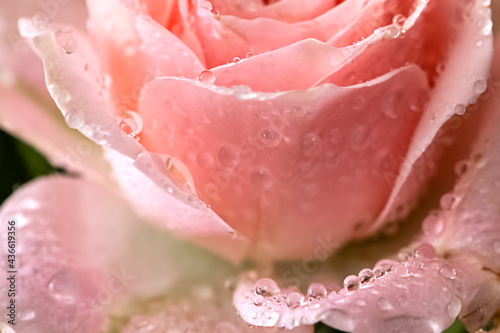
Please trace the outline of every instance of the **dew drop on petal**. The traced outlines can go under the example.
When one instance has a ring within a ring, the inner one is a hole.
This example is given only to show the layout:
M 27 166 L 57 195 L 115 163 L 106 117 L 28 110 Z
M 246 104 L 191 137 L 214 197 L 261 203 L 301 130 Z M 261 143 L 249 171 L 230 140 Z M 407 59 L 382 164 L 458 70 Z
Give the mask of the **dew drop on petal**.
M 74 304 L 78 300 L 80 292 L 80 284 L 78 276 L 71 270 L 63 269 L 55 274 L 51 279 L 48 285 L 49 292 L 52 297 L 61 303 L 68 304 Z
M 441 275 L 446 278 L 453 279 L 455 278 L 457 274 L 455 269 L 452 265 L 448 263 L 444 263 L 441 267 L 440 272 Z
M 436 252 L 435 247 L 428 243 L 422 243 L 415 251 L 415 257 L 422 259 L 432 259 L 436 257 Z
M 364 269 L 359 272 L 358 277 L 361 283 L 365 283 L 373 281 L 374 275 L 372 270 L 367 268 L 365 269 Z
M 465 174 L 469 169 L 470 168 L 470 164 L 469 161 L 465 160 L 455 163 L 454 170 L 457 176 L 461 176 Z
M 130 111 L 128 111 L 124 112 L 121 117 L 120 126 L 121 129 L 128 135 L 132 137 L 139 135 L 143 128 L 143 120 L 141 116 L 137 112 L 128 110 Z
M 35 311 L 28 309 L 26 310 L 21 310 L 18 315 L 18 319 L 22 321 L 28 321 L 33 319 L 37 316 L 36 315 Z M 0 332 L 4 332 L 2 331 L 0 331 Z
M 70 32 L 62 32 L 62 31 L 56 33 L 56 40 L 59 46 L 62 47 L 67 54 L 71 54 L 76 51 L 77 47 L 77 42 L 76 40 Z
M 453 297 L 447 307 L 447 309 L 448 313 L 451 318 L 456 318 L 458 315 L 462 307 L 462 304 L 459 298 L 457 297 Z
M 403 27 L 404 24 L 406 20 L 406 18 L 405 16 L 401 14 L 398 14 L 393 17 L 393 25 L 399 28 Z
M 477 26 L 481 34 L 481 35 L 486 36 L 490 35 L 492 31 L 493 25 L 492 19 L 488 17 L 484 17 L 480 19 L 479 19 L 477 23 Z
M 382 298 L 377 301 L 377 306 L 380 310 L 384 311 L 388 311 L 393 309 L 393 307 L 390 302 L 387 298 Z
M 479 80 L 475 82 L 474 87 L 474 92 L 479 95 L 485 92 L 487 88 L 487 84 L 485 80 Z
M 445 194 L 441 197 L 440 202 L 441 209 L 446 210 L 450 210 L 455 209 L 458 205 L 460 201 L 460 198 L 452 193 L 449 193 Z
M 344 288 L 350 291 L 351 290 L 355 290 L 359 288 L 360 286 L 360 281 L 357 275 L 349 275 L 344 279 L 343 284 Z
M 327 296 L 327 290 L 325 286 L 323 284 L 319 283 L 314 283 L 310 285 L 307 292 L 307 296 L 309 297 L 318 298 L 318 297 L 322 298 Z
M 66 122 L 70 128 L 78 129 L 82 127 L 84 125 L 85 121 L 85 115 L 82 111 L 77 109 L 72 109 L 74 110 L 70 110 L 66 113 L 65 118 Z
M 216 83 L 215 82 L 216 78 L 213 72 L 209 70 L 202 71 L 198 78 L 200 82 L 212 84 Z
M 255 292 L 257 295 L 270 296 L 280 293 L 280 289 L 274 280 L 273 280 L 269 278 L 264 278 L 259 280 L 258 280 L 255 285 Z
M 254 296 L 253 301 L 254 305 L 259 306 L 261 306 L 264 302 L 264 297 L 260 294 Z
M 270 128 L 265 128 L 267 129 L 262 130 L 259 137 L 260 141 L 268 147 L 272 148 L 278 146 L 281 141 L 281 137 L 280 133 Z
M 322 148 L 322 141 L 319 136 L 313 133 L 308 133 L 310 134 L 305 135 L 301 143 L 301 148 L 305 156 L 316 156 L 321 152 Z
M 217 156 L 221 167 L 228 169 L 232 169 L 236 167 L 238 162 L 238 152 L 233 147 L 228 145 L 223 145 L 219 150 Z
M 200 5 L 200 7 L 209 11 L 213 10 L 212 9 L 212 3 L 209 1 L 202 1 Z
M 430 215 L 426 217 L 422 223 L 422 229 L 425 235 L 433 236 L 437 236 L 441 235 L 444 229 L 444 222 L 442 218 L 437 214 L 435 214 L 431 213 Z
M 459 115 L 461 115 L 465 114 L 466 110 L 466 109 L 465 105 L 461 104 L 457 104 L 456 106 L 455 104 L 455 113 Z
M 293 309 L 299 307 L 302 303 L 303 299 L 303 295 L 301 293 L 297 292 L 292 292 L 286 296 L 286 303 L 289 308 Z

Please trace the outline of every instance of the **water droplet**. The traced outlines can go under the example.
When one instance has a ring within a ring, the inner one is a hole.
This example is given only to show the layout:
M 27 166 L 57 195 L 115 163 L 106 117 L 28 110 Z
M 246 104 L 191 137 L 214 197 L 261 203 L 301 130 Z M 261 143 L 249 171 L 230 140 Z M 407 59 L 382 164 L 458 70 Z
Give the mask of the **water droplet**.
M 477 26 L 482 36 L 488 36 L 491 34 L 492 30 L 493 24 L 492 20 L 488 17 L 484 17 L 480 19 L 479 19 L 477 23 Z
M 55 274 L 50 281 L 48 285 L 48 288 L 51 296 L 58 301 L 65 304 L 74 304 L 77 300 L 79 296 L 80 292 L 80 286 L 79 277 L 72 271 L 67 269 L 63 269 Z
M 254 53 L 252 52 L 247 52 L 246 54 L 246 58 L 250 58 L 254 56 Z
M 238 152 L 232 146 L 226 145 L 220 148 L 217 156 L 221 167 L 228 169 L 232 169 L 236 167 L 238 162 Z
M 85 121 L 85 115 L 81 110 L 73 109 L 74 110 L 70 110 L 66 113 L 65 118 L 67 125 L 71 128 L 78 129 L 82 127 L 84 125 Z
M 444 263 L 441 267 L 440 272 L 440 274 L 444 277 L 451 279 L 453 279 L 455 278 L 457 274 L 455 269 L 452 265 L 448 263 Z
M 320 138 L 320 137 L 313 133 L 308 133 L 310 134 L 305 135 L 301 143 L 301 148 L 305 155 L 308 156 L 316 156 L 321 152 L 322 148 L 322 142 Z
M 209 1 L 202 1 L 200 5 L 200 7 L 206 10 L 211 11 L 212 9 L 212 3 Z
M 299 307 L 302 303 L 303 299 L 303 295 L 301 293 L 297 292 L 292 292 L 286 296 L 286 303 L 289 308 L 293 309 Z
M 241 59 L 238 57 L 234 57 L 233 60 L 234 63 L 238 63 Z
M 399 304 L 404 307 L 408 305 L 409 303 L 409 298 L 405 295 L 401 295 L 398 299 Z
M 214 84 L 216 79 L 216 78 L 213 72 L 209 70 L 204 70 L 206 71 L 202 71 L 198 78 L 199 81 L 205 83 Z
M 382 298 L 377 301 L 377 306 L 380 310 L 384 311 L 388 311 L 393 309 L 393 307 L 390 302 L 387 298 Z
M 404 97 L 404 93 L 400 90 L 395 90 L 389 94 L 384 101 L 382 105 L 382 110 L 385 115 L 389 118 L 394 119 L 398 118 L 402 110 L 400 110 L 402 103 L 401 103 Z
M 185 189 L 195 194 L 194 183 L 189 170 L 186 165 L 179 160 L 172 157 L 168 157 L 165 161 L 165 166 L 168 172 L 168 178 L 177 186 Z M 191 196 L 187 198 L 192 201 L 195 199 Z M 173 194 L 173 190 L 170 186 L 167 191 L 172 191 Z
M 326 297 L 327 295 L 327 290 L 325 286 L 323 284 L 319 283 L 312 283 L 308 289 L 307 293 L 308 297 L 318 298 L 319 297 Z
M 384 36 L 385 38 L 389 38 L 391 39 L 396 38 L 400 36 L 401 32 L 399 28 L 395 26 L 391 26 L 386 32 Z
M 373 270 L 374 277 L 376 278 L 383 277 L 381 276 L 385 275 L 386 271 L 383 267 L 379 266 L 375 266 Z
M 469 169 L 470 165 L 469 161 L 466 160 L 460 161 L 454 165 L 454 170 L 457 176 L 461 176 L 465 174 Z
M 210 167 L 212 166 L 214 161 L 213 157 L 210 153 L 206 152 L 203 152 L 199 154 L 198 153 L 197 160 L 196 159 L 198 166 L 205 169 Z
M 71 33 L 67 32 L 57 32 L 56 35 L 56 40 L 59 46 L 63 48 L 67 54 L 71 54 L 76 51 L 77 47 L 77 42 L 76 40 Z
M 446 210 L 450 210 L 455 209 L 458 205 L 460 201 L 460 198 L 452 193 L 449 193 L 445 194 L 441 197 L 440 202 L 441 209 Z
M 143 121 L 142 117 L 136 112 L 131 110 L 124 112 L 121 117 L 120 126 L 121 129 L 128 135 L 132 137 L 136 136 L 142 131 L 143 127 Z
M 350 138 L 350 143 L 351 147 L 355 150 L 362 150 L 368 147 L 369 142 L 368 138 L 369 138 L 367 129 L 363 126 L 357 126 L 353 131 Z
M 441 235 L 444 229 L 444 222 L 442 218 L 436 213 L 431 213 L 430 215 L 426 217 L 422 223 L 422 229 L 424 233 L 424 234 L 428 235 L 437 236 Z
M 264 302 L 264 297 L 260 294 L 254 296 L 253 301 L 254 305 L 259 306 L 261 306 Z
M 235 239 L 238 237 L 237 233 L 234 231 L 230 231 L 228 234 L 229 238 L 234 240 Z
M 436 252 L 435 247 L 428 243 L 422 243 L 415 251 L 415 257 L 422 259 L 432 259 L 436 257 Z
M 487 84 L 485 80 L 477 80 L 474 85 L 474 89 L 475 93 L 479 95 L 485 92 L 487 88 Z
M 360 282 L 363 283 L 372 282 L 374 278 L 374 275 L 372 270 L 367 268 L 362 270 L 361 270 L 358 275 Z
M 258 280 L 255 285 L 255 292 L 257 295 L 270 296 L 280 293 L 280 289 L 274 280 L 268 278 L 265 278 Z
M 353 275 L 349 275 L 344 279 L 343 284 L 344 288 L 350 291 L 358 289 L 360 286 L 360 281 L 358 277 L 358 276 Z
M 266 145 L 266 146 L 271 148 L 279 145 L 281 141 L 281 135 L 276 131 L 270 128 L 265 128 L 267 129 L 262 130 L 259 137 L 260 141 Z
M 405 16 L 401 14 L 398 14 L 393 17 L 393 22 L 394 26 L 399 27 L 397 28 L 402 28 L 406 20 L 406 18 Z
M 461 115 L 465 114 L 466 110 L 466 107 L 462 104 L 457 104 L 455 107 L 455 113 L 459 115 Z

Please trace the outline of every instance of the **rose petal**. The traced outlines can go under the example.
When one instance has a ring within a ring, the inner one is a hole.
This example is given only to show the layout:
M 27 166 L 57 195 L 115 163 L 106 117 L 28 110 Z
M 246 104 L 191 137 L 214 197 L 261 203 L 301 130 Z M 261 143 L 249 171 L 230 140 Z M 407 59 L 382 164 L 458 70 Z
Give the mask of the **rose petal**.
M 459 36 L 449 47 L 446 66 L 436 82 L 422 118 L 413 138 L 409 149 L 403 162 L 400 173 L 395 177 L 393 190 L 385 208 L 380 215 L 376 223 L 371 226 L 372 230 L 379 228 L 398 207 L 405 204 L 410 196 L 414 196 L 416 187 L 423 183 L 415 175 L 421 173 L 427 163 L 422 163 L 422 159 L 432 158 L 432 152 L 427 150 L 444 123 L 456 113 L 461 111 L 468 105 L 475 102 L 482 91 L 481 86 L 485 86 L 492 55 L 492 40 L 491 29 L 487 29 L 487 22 L 491 22 L 491 14 L 489 7 L 485 7 L 484 3 L 479 1 L 472 1 L 466 17 L 455 33 Z
M 137 219 L 125 201 L 106 188 L 91 182 L 63 177 L 52 177 L 38 180 L 20 189 L 2 206 L 0 217 L 4 221 L 16 220 L 16 260 L 18 297 L 15 303 L 19 312 L 16 327 L 16 332 L 58 332 L 62 330 L 74 332 L 97 332 L 102 330 L 107 311 L 117 316 L 125 316 L 132 300 L 155 298 L 162 294 L 174 292 L 188 280 L 199 279 L 201 275 L 209 282 L 216 276 L 231 274 L 232 270 L 226 263 L 188 244 L 176 240 L 145 225 Z M 0 233 L 0 239 L 7 245 L 7 225 Z M 3 269 L 7 271 L 7 251 L 4 252 Z M 2 278 L 1 289 L 5 290 L 8 281 Z M 2 315 L 9 311 L 3 308 Z
M 401 263 L 392 262 L 382 276 L 369 278 L 362 284 L 356 275 L 346 278 L 344 289 L 329 291 L 322 285 L 311 285 L 307 297 L 291 289 L 273 292 L 258 296 L 263 285 L 274 283 L 267 280 L 256 281 L 256 274 L 243 275 L 234 296 L 234 303 L 244 320 L 251 324 L 259 326 L 292 327 L 303 324 L 311 324 L 319 321 L 338 329 L 355 333 L 360 332 L 441 332 L 452 324 L 462 307 L 468 309 L 480 299 L 495 300 L 484 307 L 486 313 L 492 315 L 500 294 L 498 288 L 487 289 L 495 284 L 495 276 L 489 272 L 483 272 L 472 267 L 463 259 L 450 262 L 445 260 L 434 258 L 410 258 L 407 262 Z M 369 274 L 375 274 L 370 269 Z
M 365 232 L 364 223 L 370 224 L 383 206 L 390 190 L 383 174 L 386 169 L 396 172 L 398 165 L 384 162 L 388 156 L 403 156 L 420 115 L 419 105 L 425 98 L 427 86 L 425 75 L 417 67 L 408 66 L 366 84 L 345 88 L 327 85 L 303 91 L 299 90 L 280 93 L 256 93 L 244 87 L 231 89 L 218 87 L 196 81 L 173 78 L 158 78 L 146 87 L 140 101 L 140 111 L 144 118 L 144 129 L 140 140 L 149 150 L 170 155 L 182 161 L 191 171 L 198 196 L 212 207 L 218 215 L 239 233 L 256 243 L 251 256 L 271 259 L 304 257 L 313 251 L 319 234 L 329 234 L 337 245 Z M 308 220 L 308 230 L 297 227 Z M 363 209 L 346 209 L 346 207 L 363 207 Z
M 250 20 L 230 15 L 213 15 L 208 9 L 203 7 L 204 1 L 198 1 L 198 5 L 192 8 L 187 19 L 193 20 L 196 33 L 204 52 L 207 67 L 215 67 L 232 61 L 234 57 L 244 58 L 247 53 L 260 54 L 280 48 L 308 38 L 313 38 L 325 42 L 345 27 L 358 13 L 356 9 L 364 11 L 369 15 L 372 8 L 359 1 L 348 1 L 336 6 L 326 13 L 316 19 L 294 23 L 288 23 L 264 17 L 255 18 Z M 375 28 L 369 32 L 368 36 L 372 33 Z M 351 41 L 356 43 L 359 39 Z
M 262 17 L 271 18 L 289 23 L 314 19 L 316 17 L 326 12 L 330 9 L 336 6 L 338 1 L 324 0 L 314 0 L 310 1 L 298 0 L 285 0 L 279 1 L 269 4 L 263 4 L 260 0 L 250 1 L 241 1 L 215 0 L 210 2 L 212 3 L 212 10 L 222 15 L 231 15 L 246 19 L 254 19 Z

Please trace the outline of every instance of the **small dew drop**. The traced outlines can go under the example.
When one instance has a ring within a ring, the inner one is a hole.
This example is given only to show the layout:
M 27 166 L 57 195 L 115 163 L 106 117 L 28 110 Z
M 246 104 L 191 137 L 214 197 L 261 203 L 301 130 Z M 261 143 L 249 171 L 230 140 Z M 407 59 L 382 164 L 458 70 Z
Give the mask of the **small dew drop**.
M 259 137 L 260 141 L 268 147 L 273 148 L 271 147 L 275 147 L 279 145 L 281 141 L 281 135 L 276 131 L 270 128 L 265 128 L 267 129 L 262 130 Z
M 395 26 L 391 26 L 386 32 L 384 36 L 385 38 L 389 38 L 391 39 L 396 38 L 400 36 L 401 32 L 399 28 Z
M 80 110 L 70 110 L 66 113 L 65 118 L 66 122 L 70 128 L 77 129 L 81 128 L 84 125 L 85 121 L 85 117 L 84 113 Z
M 440 270 L 440 274 L 444 277 L 446 278 L 453 279 L 455 278 L 457 274 L 455 269 L 452 265 L 448 263 L 444 263 L 441 268 Z
M 258 280 L 255 285 L 255 292 L 257 295 L 270 296 L 280 293 L 280 289 L 274 280 L 273 280 L 269 278 L 264 278 L 259 280 Z
M 233 60 L 234 63 L 238 63 L 241 59 L 238 57 L 234 57 Z
M 440 205 L 443 210 L 451 210 L 455 209 L 458 205 L 460 201 L 460 198 L 452 193 L 447 193 L 442 196 L 440 200 Z
M 130 111 L 128 111 L 124 112 L 121 117 L 120 126 L 121 130 L 125 132 L 125 134 L 130 135 L 128 136 L 134 137 L 136 136 L 142 131 L 143 127 L 143 122 L 142 118 L 137 112 L 128 110 Z
M 459 115 L 461 115 L 465 114 L 466 110 L 466 107 L 462 104 L 457 104 L 455 107 L 455 113 Z
M 349 275 L 344 279 L 343 284 L 344 288 L 350 291 L 358 289 L 360 286 L 360 281 L 357 275 Z
M 322 298 L 327 296 L 327 290 L 325 286 L 323 284 L 319 283 L 312 283 L 308 289 L 307 294 L 308 297 L 318 298 L 318 297 Z
M 258 306 L 260 307 L 264 302 L 264 297 L 260 294 L 254 296 L 253 301 L 254 305 Z
M 399 304 L 404 307 L 405 305 L 406 307 L 409 303 L 409 298 L 405 295 L 401 295 L 398 299 Z
M 304 155 L 312 157 L 312 156 L 316 156 L 321 152 L 322 148 L 322 142 L 320 138 L 320 137 L 313 133 L 312 133 L 305 135 L 301 143 L 301 148 L 304 154 Z
M 474 87 L 474 92 L 479 95 L 485 92 L 487 88 L 487 84 L 485 80 L 479 80 L 475 82 Z
M 358 275 L 358 277 L 361 283 L 365 283 L 372 282 L 374 278 L 374 275 L 372 270 L 367 268 L 362 270 L 361 270 Z
M 198 78 L 199 81 L 204 83 L 213 84 L 215 83 L 216 78 L 213 72 L 209 70 L 202 71 Z
M 484 18 L 479 19 L 477 23 L 477 26 L 482 36 L 489 36 L 492 32 L 493 24 L 492 20 L 488 17 L 484 17 Z
M 393 17 L 393 25 L 399 28 L 402 28 L 406 20 L 406 18 L 405 16 L 401 14 L 398 14 Z
M 212 3 L 209 1 L 202 1 L 200 5 L 200 7 L 206 10 L 211 11 L 212 9 Z
M 469 169 L 470 168 L 470 164 L 468 160 L 462 160 L 464 161 L 460 161 L 454 165 L 454 170 L 457 176 L 461 176 L 465 174 Z
M 440 236 L 444 229 L 444 222 L 442 218 L 437 214 L 432 213 L 427 217 L 426 217 L 422 223 L 422 229 L 424 233 L 425 234 L 431 236 Z
M 48 285 L 49 292 L 52 297 L 61 303 L 70 305 L 75 303 L 79 297 L 80 291 L 80 285 L 78 276 L 71 271 L 65 269 L 58 272 L 53 276 Z
M 289 308 L 293 309 L 299 307 L 302 303 L 303 299 L 303 295 L 301 293 L 297 292 L 292 292 L 286 296 L 286 303 Z
M 254 56 L 254 53 L 250 52 L 247 52 L 246 54 L 246 58 L 250 58 Z
M 379 278 L 386 274 L 386 270 L 381 266 L 376 266 L 375 268 L 374 266 L 373 273 L 375 278 Z
M 67 54 L 71 54 L 75 52 L 77 48 L 77 42 L 76 40 L 71 33 L 67 32 L 57 32 L 56 35 L 56 41 L 60 47 L 62 47 Z
M 436 252 L 435 247 L 428 243 L 422 243 L 415 251 L 415 256 L 416 258 L 425 259 L 432 259 L 436 257 Z

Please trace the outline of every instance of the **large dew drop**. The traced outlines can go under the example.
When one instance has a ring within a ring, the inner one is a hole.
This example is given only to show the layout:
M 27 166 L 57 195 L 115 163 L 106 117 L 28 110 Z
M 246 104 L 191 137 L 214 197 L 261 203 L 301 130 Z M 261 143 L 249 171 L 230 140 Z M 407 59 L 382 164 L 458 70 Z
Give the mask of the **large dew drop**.
M 312 283 L 308 289 L 307 294 L 308 297 L 317 298 L 322 298 L 327 296 L 327 290 L 325 286 L 323 284 L 319 283 Z
M 143 128 L 143 120 L 142 118 L 137 112 L 133 111 L 127 111 L 122 114 L 120 125 L 120 128 L 128 135 L 132 137 L 139 135 Z
M 255 285 L 255 291 L 256 295 L 271 296 L 280 293 L 280 289 L 274 280 L 268 278 L 265 278 L 258 280 Z

